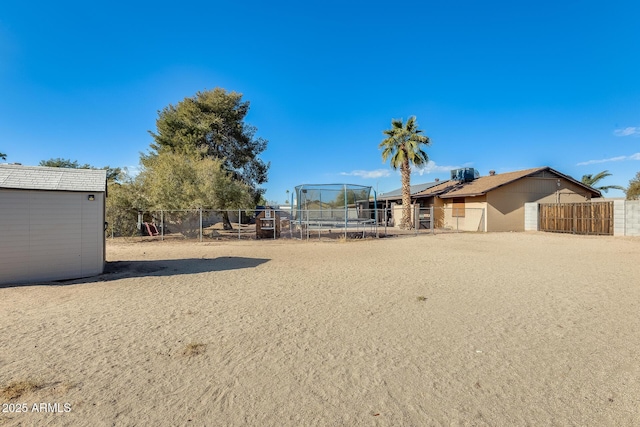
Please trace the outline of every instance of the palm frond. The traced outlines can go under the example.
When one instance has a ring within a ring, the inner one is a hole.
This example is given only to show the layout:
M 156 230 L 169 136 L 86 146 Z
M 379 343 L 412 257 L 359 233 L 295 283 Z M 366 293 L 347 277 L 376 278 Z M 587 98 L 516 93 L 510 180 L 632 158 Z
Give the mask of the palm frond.
M 410 116 L 406 123 L 403 123 L 402 119 L 392 119 L 392 128 L 384 130 L 383 133 L 387 137 L 379 144 L 379 148 L 383 149 L 382 156 L 384 163 L 391 158 L 392 167 L 397 168 L 401 162 L 407 160 L 412 163 L 419 165 L 428 161 L 428 157 L 422 148 L 423 145 L 430 145 L 430 140 L 428 136 L 422 135 L 423 131 L 418 128 L 417 122 L 415 116 Z
M 600 172 L 596 175 L 588 174 L 583 175 L 582 179 L 581 180 L 582 183 L 593 187 L 596 183 L 607 177 L 613 175 L 607 170 Z
M 594 175 L 592 174 L 587 174 L 583 175 L 581 181 L 582 183 L 600 191 L 607 192 L 611 189 L 615 189 L 625 191 L 627 190 L 623 187 L 616 185 L 596 186 L 597 183 L 603 179 L 612 175 L 607 169 Z
M 624 187 L 616 185 L 610 185 L 608 186 L 602 186 L 595 189 L 602 191 L 603 191 L 606 193 L 611 189 L 615 189 L 623 191 L 627 191 L 626 190 Z

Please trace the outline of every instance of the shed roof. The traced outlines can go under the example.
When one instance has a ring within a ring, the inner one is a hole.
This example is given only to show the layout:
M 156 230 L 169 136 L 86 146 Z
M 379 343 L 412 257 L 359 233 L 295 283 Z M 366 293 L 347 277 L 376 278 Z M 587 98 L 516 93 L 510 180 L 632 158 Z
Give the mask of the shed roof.
M 82 191 L 102 192 L 106 192 L 106 170 L 81 169 L 46 167 L 39 166 L 5 165 L 0 165 L 0 188 L 32 190 Z
M 539 167 L 530 169 L 479 177 L 470 182 L 462 183 L 455 181 L 447 181 L 437 186 L 428 189 L 416 195 L 421 197 L 437 195 L 441 198 L 468 197 L 483 195 L 495 189 L 503 186 L 525 177 L 533 175 L 540 172 L 547 171 L 553 175 L 570 181 L 584 188 L 591 193 L 593 197 L 602 197 L 600 192 L 580 182 L 549 167 Z

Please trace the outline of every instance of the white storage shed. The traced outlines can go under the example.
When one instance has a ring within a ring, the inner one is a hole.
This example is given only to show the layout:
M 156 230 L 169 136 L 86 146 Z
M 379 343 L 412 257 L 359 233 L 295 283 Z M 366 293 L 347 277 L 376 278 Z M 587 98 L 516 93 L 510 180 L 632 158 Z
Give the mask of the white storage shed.
M 58 168 L 2 164 L 0 168 L 0 284 L 17 284 L 78 278 L 102 274 L 105 262 L 105 231 L 106 170 L 97 170 Z

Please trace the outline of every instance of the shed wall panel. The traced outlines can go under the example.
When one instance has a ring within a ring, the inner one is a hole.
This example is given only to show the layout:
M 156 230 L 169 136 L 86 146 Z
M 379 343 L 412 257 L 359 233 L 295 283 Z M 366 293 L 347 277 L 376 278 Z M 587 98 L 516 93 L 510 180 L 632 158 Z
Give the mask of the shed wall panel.
M 0 283 L 7 283 L 12 280 L 16 280 L 28 274 L 29 264 L 29 197 L 27 192 L 6 191 L 0 190 Z
M 18 284 L 30 282 L 69 279 L 99 274 L 103 272 L 104 252 L 104 193 L 0 189 L 0 279 L 0 283 Z M 88 194 L 95 194 L 95 201 L 88 200 Z
M 82 218 L 81 223 L 81 232 L 82 236 L 81 245 L 81 267 L 83 276 L 98 274 L 102 273 L 103 263 L 104 258 L 103 251 L 104 227 L 104 220 L 103 216 L 104 208 L 102 197 L 96 197 L 94 201 L 89 201 L 86 196 L 82 204 L 81 214 Z

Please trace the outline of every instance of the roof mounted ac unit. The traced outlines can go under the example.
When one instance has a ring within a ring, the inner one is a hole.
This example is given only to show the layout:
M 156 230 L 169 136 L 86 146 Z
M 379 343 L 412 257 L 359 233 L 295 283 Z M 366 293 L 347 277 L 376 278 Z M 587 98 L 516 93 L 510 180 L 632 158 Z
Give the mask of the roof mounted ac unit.
M 470 182 L 479 177 L 479 172 L 473 168 L 461 168 L 457 169 L 451 170 L 451 179 L 460 182 Z

